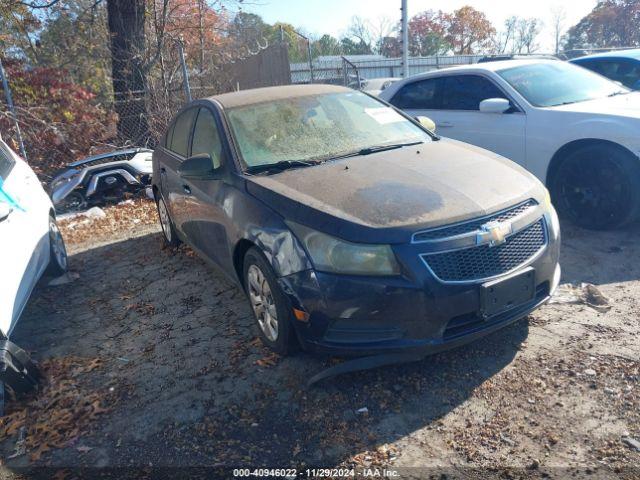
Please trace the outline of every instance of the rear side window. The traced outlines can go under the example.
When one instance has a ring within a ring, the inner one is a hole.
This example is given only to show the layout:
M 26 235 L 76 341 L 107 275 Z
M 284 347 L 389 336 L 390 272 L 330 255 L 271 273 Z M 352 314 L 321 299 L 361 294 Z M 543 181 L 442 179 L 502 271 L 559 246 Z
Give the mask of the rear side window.
M 395 94 L 390 103 L 401 109 L 438 109 L 437 94 L 437 87 L 439 82 L 439 78 L 433 78 L 410 83 L 404 86 Z
M 505 98 L 505 95 L 489 80 L 483 77 L 474 75 L 456 75 L 442 78 L 442 103 L 441 108 L 444 110 L 464 110 L 468 111 L 479 110 L 479 105 L 481 101 L 491 98 Z
M 10 172 L 13 168 L 15 164 L 15 161 L 10 154 L 6 151 L 4 146 L 0 144 L 0 179 L 5 180 L 8 176 Z
M 189 152 L 189 143 L 190 135 L 197 109 L 192 108 L 184 112 L 176 119 L 170 146 L 169 149 L 175 153 L 184 157 L 187 157 Z
M 210 155 L 213 161 L 214 168 L 220 167 L 222 155 L 222 145 L 214 117 L 210 110 L 202 107 L 199 111 L 195 125 L 191 153 L 193 155 L 205 153 Z

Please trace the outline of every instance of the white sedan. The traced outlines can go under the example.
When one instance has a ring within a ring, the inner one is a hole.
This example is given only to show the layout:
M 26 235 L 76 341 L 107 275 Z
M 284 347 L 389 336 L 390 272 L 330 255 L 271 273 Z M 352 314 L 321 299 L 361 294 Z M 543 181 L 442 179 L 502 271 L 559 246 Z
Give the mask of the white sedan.
M 0 261 L 2 265 L 0 280 L 0 333 L 8 338 L 21 314 L 34 287 L 46 270 L 53 275 L 61 275 L 67 270 L 67 256 L 65 246 L 56 222 L 53 206 L 36 175 L 27 164 L 0 139 Z
M 597 74 L 565 62 L 538 60 L 512 60 L 492 62 L 440 70 L 414 76 L 395 83 L 381 93 L 380 97 L 413 116 L 427 116 L 435 122 L 439 134 L 479 146 L 495 152 L 522 165 L 546 183 L 560 213 L 586 228 L 603 229 L 618 227 L 637 218 L 640 211 L 640 93 L 633 92 Z

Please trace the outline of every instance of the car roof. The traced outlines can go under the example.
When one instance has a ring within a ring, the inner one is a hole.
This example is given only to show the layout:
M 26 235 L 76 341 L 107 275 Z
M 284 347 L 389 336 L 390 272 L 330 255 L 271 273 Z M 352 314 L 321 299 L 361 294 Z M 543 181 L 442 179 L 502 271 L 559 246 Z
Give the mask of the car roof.
M 521 66 L 537 64 L 548 64 L 557 65 L 558 60 L 532 59 L 524 59 L 522 60 L 506 60 L 471 64 L 445 68 L 410 76 L 402 83 L 408 83 L 414 80 L 419 80 L 423 78 L 428 78 L 442 73 L 443 74 L 453 72 L 477 72 L 488 71 L 493 72 L 509 68 L 513 68 Z
M 578 62 L 584 60 L 602 58 L 628 58 L 633 59 L 640 60 L 640 49 L 630 49 L 626 50 L 621 50 L 604 52 L 583 56 L 570 60 Z
M 219 103 L 225 108 L 232 108 L 256 104 L 271 101 L 292 98 L 353 91 L 352 89 L 340 86 L 321 84 L 314 84 L 310 85 L 294 85 L 270 87 L 251 89 L 217 95 L 208 98 Z

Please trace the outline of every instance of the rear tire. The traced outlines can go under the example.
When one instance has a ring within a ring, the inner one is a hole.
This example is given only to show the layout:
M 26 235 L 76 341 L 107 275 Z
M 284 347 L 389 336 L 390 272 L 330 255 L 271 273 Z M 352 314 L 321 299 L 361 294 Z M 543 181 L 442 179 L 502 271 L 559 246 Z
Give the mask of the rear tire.
M 578 149 L 566 156 L 556 168 L 549 185 L 553 201 L 561 217 L 566 218 L 581 227 L 594 230 L 604 230 L 618 228 L 634 220 L 640 210 L 640 161 L 621 148 L 605 145 L 596 145 Z
M 49 234 L 50 256 L 50 260 L 47 269 L 47 274 L 56 277 L 60 276 L 67 272 L 68 266 L 68 261 L 66 249 L 62 235 L 58 227 L 54 215 L 49 215 Z
M 278 283 L 272 268 L 260 250 L 252 246 L 245 255 L 243 268 L 245 291 L 254 315 L 259 336 L 262 342 L 273 351 L 281 355 L 285 356 L 293 352 L 296 348 L 296 338 L 293 325 L 293 316 L 290 303 Z
M 162 196 L 158 194 L 156 201 L 160 224 L 162 229 L 164 242 L 167 247 L 172 248 L 177 248 L 181 242 L 179 240 L 167 207 Z

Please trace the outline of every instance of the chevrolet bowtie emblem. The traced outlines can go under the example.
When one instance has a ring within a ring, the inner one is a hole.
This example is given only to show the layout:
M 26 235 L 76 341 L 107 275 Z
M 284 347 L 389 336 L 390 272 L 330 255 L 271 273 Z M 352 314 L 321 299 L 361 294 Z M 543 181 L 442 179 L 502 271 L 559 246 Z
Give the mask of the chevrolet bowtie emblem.
M 497 246 L 502 244 L 505 242 L 505 238 L 512 233 L 512 227 L 511 223 L 494 221 L 493 222 L 489 222 L 481 226 L 476 236 L 476 245 L 488 244 L 491 247 Z

